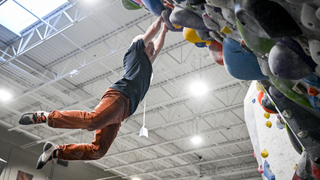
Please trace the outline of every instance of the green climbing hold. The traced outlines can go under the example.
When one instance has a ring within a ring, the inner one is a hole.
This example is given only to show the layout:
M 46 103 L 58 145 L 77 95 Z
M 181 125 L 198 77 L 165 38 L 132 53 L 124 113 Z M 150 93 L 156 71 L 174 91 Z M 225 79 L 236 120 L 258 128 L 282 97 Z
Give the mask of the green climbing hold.
M 269 53 L 271 49 L 276 43 L 276 41 L 272 39 L 261 38 L 254 34 L 249 31 L 244 27 L 243 26 L 237 18 L 236 20 L 237 26 L 240 33 L 246 45 L 252 50 L 259 53 L 264 54 Z
M 287 97 L 293 101 L 297 103 L 308 107 L 313 108 L 308 99 L 308 98 L 303 95 L 299 94 L 293 90 L 291 89 L 295 86 L 290 81 L 270 75 L 269 78 L 273 85 L 282 93 Z
M 128 10 L 134 10 L 141 9 L 141 7 L 140 6 L 133 3 L 128 0 L 121 0 L 122 3 L 124 7 Z

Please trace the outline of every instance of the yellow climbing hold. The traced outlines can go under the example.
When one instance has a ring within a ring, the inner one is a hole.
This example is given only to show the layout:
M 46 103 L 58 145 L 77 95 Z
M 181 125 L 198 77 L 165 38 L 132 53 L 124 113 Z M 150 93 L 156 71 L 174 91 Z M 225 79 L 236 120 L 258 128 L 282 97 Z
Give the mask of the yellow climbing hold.
M 257 90 L 259 91 L 259 90 L 264 92 L 265 94 L 266 92 L 263 86 L 261 85 L 257 82 L 256 85 Z
M 183 30 L 183 35 L 186 40 L 191 43 L 205 43 L 206 45 L 210 45 L 211 43 L 211 41 L 207 41 L 200 39 L 196 33 L 196 30 L 189 28 L 184 27 Z
M 175 25 L 177 24 L 172 24 L 175 28 L 179 29 L 183 26 Z
M 262 149 L 261 156 L 264 158 L 268 157 L 268 152 L 265 148 L 263 151 Z
M 267 121 L 265 124 L 266 126 L 270 128 L 272 125 L 271 121 Z
M 295 170 L 297 169 L 297 164 L 294 164 L 296 165 L 292 168 Z
M 270 118 L 270 113 L 266 112 L 265 111 L 264 116 L 267 120 L 268 119 Z
M 231 32 L 231 31 L 228 27 L 224 26 L 220 31 L 222 33 L 226 34 L 230 34 Z

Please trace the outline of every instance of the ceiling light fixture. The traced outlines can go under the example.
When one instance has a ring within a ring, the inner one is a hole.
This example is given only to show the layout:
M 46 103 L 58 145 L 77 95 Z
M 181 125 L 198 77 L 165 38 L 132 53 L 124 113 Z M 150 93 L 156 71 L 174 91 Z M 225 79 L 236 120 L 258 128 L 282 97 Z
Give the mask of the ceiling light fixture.
M 142 179 L 135 177 L 137 178 L 133 178 L 132 180 L 140 180 Z
M 12 98 L 12 94 L 7 91 L 8 90 L 1 89 L 0 92 L 0 100 L 3 101 L 8 101 Z
M 199 136 L 197 135 L 191 138 L 192 143 L 196 144 L 200 144 L 202 142 L 202 138 Z
M 190 89 L 191 93 L 195 96 L 201 96 L 207 93 L 208 91 L 208 89 L 205 83 L 200 81 L 197 81 L 195 82 L 190 85 Z

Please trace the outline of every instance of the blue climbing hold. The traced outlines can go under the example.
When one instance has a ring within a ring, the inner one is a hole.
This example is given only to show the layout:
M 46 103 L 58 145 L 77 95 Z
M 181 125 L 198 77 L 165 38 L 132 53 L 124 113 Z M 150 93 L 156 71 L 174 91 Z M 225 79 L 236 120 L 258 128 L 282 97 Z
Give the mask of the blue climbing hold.
M 223 57 L 225 66 L 228 72 L 234 77 L 238 79 L 247 80 L 265 80 L 269 79 L 268 77 L 262 74 L 260 67 L 257 60 L 257 57 L 246 47 L 233 39 L 226 37 L 223 41 Z
M 264 172 L 263 173 L 265 177 L 269 180 L 275 180 L 275 176 L 271 170 L 270 167 L 269 163 L 265 160 L 264 165 Z

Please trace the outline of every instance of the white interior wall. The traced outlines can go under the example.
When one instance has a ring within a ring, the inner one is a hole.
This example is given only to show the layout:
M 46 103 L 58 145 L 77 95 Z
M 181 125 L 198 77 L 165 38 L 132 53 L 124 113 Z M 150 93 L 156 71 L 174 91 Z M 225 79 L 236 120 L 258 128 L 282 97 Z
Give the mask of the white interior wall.
M 61 165 L 56 163 L 56 162 L 48 164 L 41 170 L 37 170 L 36 167 L 37 160 L 39 156 L 42 152 L 43 143 L 36 146 L 24 149 L 22 149 L 18 146 L 32 141 L 23 134 L 8 131 L 2 127 L 0 127 L 0 132 L 1 136 L 0 141 L 0 158 L 8 162 L 0 177 L 0 180 L 17 180 L 17 174 L 19 170 L 30 174 L 34 175 L 33 180 L 42 180 L 46 179 L 51 180 L 86 180 L 97 179 L 110 176 L 111 177 L 115 177 L 111 180 L 118 180 L 122 178 L 116 176 L 101 169 L 86 163 L 79 161 L 70 161 L 67 167 Z

